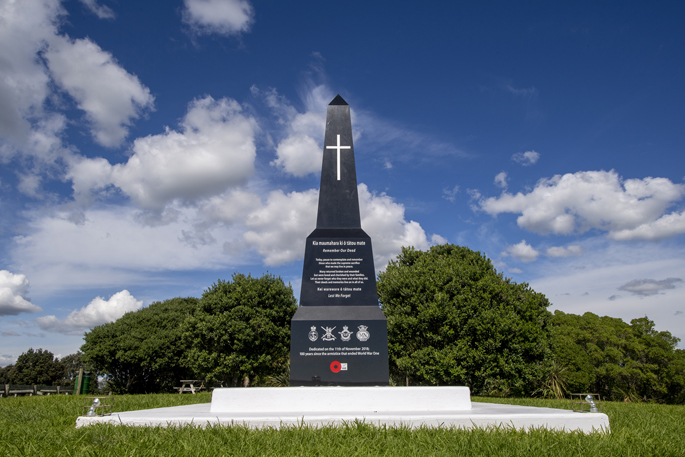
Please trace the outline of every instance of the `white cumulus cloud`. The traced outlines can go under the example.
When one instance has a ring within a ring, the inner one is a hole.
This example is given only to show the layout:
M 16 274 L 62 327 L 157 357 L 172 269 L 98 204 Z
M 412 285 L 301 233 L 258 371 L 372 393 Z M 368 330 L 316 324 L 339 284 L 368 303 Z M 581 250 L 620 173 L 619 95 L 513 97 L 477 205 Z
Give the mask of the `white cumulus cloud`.
M 183 11 L 183 19 L 185 23 L 189 24 L 196 33 L 201 34 L 210 34 L 214 33 L 227 36 L 249 31 L 250 27 L 254 21 L 254 10 L 250 2 L 243 0 L 184 0 L 185 9 Z
M 210 198 L 200 209 L 200 213 L 203 219 L 209 221 L 214 222 L 218 221 L 230 225 L 243 222 L 252 211 L 261 207 L 261 201 L 258 195 L 252 192 L 242 189 L 236 189 L 221 195 Z
M 433 244 L 441 244 L 446 240 L 438 235 L 434 235 L 429 243 L 426 233 L 419 223 L 415 221 L 406 221 L 404 214 L 405 209 L 403 205 L 394 201 L 391 197 L 384 193 L 378 194 L 370 192 L 365 184 L 359 184 L 358 189 L 362 229 L 371 237 L 373 246 L 375 269 L 380 270 L 385 269 L 388 262 L 399 254 L 403 246 L 412 246 L 419 250 L 426 250 Z
M 503 171 L 501 172 L 495 176 L 494 182 L 498 187 L 502 188 L 506 188 L 507 186 L 507 173 Z
M 146 110 L 153 108 L 154 98 L 147 87 L 140 83 L 139 79 L 122 68 L 110 53 L 102 50 L 99 46 L 88 38 L 73 40 L 65 36 L 55 36 L 44 54 L 53 77 L 60 87 L 67 91 L 76 101 L 79 108 L 84 111 L 91 124 L 91 132 L 95 140 L 100 144 L 107 147 L 119 146 L 128 134 L 128 126 Z
M 80 334 L 85 330 L 110 322 L 112 322 L 123 316 L 126 312 L 136 311 L 142 307 L 143 302 L 134 298 L 127 290 L 123 290 L 111 296 L 109 300 L 105 300 L 99 296 L 94 299 L 86 306 L 78 310 L 74 310 L 65 318 L 60 320 L 56 316 L 52 315 L 41 317 L 35 319 L 42 330 L 74 335 Z
M 609 234 L 609 238 L 619 241 L 632 240 L 646 240 L 650 241 L 663 239 L 675 236 L 680 234 L 685 233 L 685 212 L 674 212 L 665 215 L 654 221 L 642 224 L 632 229 L 627 229 L 615 231 Z
M 535 164 L 539 159 L 541 155 L 537 152 L 533 150 L 521 153 L 517 153 L 512 156 L 512 160 L 517 162 L 524 166 L 529 166 Z
M 18 172 L 19 183 L 16 188 L 22 193 L 28 196 L 39 199 L 43 198 L 44 196 L 40 188 L 41 176 L 36 174 L 29 174 L 25 175 Z
M 286 194 L 281 191 L 274 191 L 269 194 L 265 205 L 249 214 L 245 223 L 248 229 L 244 235 L 245 241 L 257 250 L 264 259 L 265 265 L 279 265 L 298 259 L 303 255 L 306 236 L 316 227 L 316 216 L 318 205 L 318 192 L 313 189 L 305 192 L 293 192 Z M 418 222 L 404 220 L 404 206 L 396 202 L 389 195 L 371 193 L 365 184 L 359 184 L 358 189 L 362 227 L 372 239 L 375 265 L 378 270 L 383 269 L 389 260 L 395 257 L 400 251 L 402 246 L 412 246 L 423 251 L 432 245 L 447 242 L 444 238 L 438 235 L 432 235 L 430 242 L 425 232 Z M 232 247 L 225 244 L 225 251 Z
M 665 178 L 651 178 L 622 180 L 616 171 L 589 171 L 557 175 L 549 179 L 541 179 L 530 193 L 504 193 L 498 197 L 480 198 L 479 208 L 494 216 L 505 212 L 522 214 L 517 219 L 518 226 L 532 232 L 562 234 L 582 233 L 592 229 L 607 231 L 610 237 L 629 239 L 637 238 L 640 233 L 647 239 L 656 235 L 666 236 L 681 233 L 685 228 L 678 217 L 659 219 L 667 208 L 685 195 L 685 185 L 676 184 Z
M 230 187 L 243 184 L 253 174 L 256 151 L 254 136 L 257 126 L 253 119 L 245 116 L 240 106 L 236 101 L 224 98 L 217 101 L 209 96 L 192 102 L 182 124 L 182 133 L 169 130 L 163 134 L 137 139 L 133 145 L 134 154 L 126 164 L 114 166 L 111 180 L 143 208 L 158 208 L 174 198 L 191 200 L 219 193 Z
M 508 246 L 507 250 L 501 254 L 505 256 L 509 255 L 521 261 L 526 263 L 531 262 L 536 260 L 539 255 L 539 251 L 536 250 L 524 240 L 519 243 L 514 245 Z
M 322 149 L 312 137 L 304 134 L 294 134 L 289 136 L 280 142 L 277 147 L 277 159 L 272 163 L 285 171 L 295 176 L 300 177 L 319 171 L 321 167 L 322 156 Z
M 125 287 L 132 284 L 145 284 L 158 272 L 225 268 L 226 264 L 239 265 L 244 263 L 240 258 L 223 253 L 217 246 L 209 244 L 192 246 L 184 240 L 183 231 L 190 232 L 194 230 L 193 225 L 197 218 L 195 208 L 180 206 L 171 208 L 178 212 L 170 223 L 157 225 L 152 224 L 144 225 L 138 220 L 141 211 L 125 206 L 103 205 L 95 209 L 87 210 L 83 224 L 73 224 L 66 212 L 54 212 L 49 215 L 37 214 L 30 223 L 26 235 L 15 237 L 11 255 L 13 260 L 43 291 L 60 290 L 67 288 Z M 220 245 L 226 240 L 241 240 L 244 227 L 228 227 L 218 226 L 212 233 Z
M 282 130 L 282 137 L 276 147 L 276 158 L 271 164 L 296 177 L 300 177 L 320 171 L 323 151 L 323 133 L 325 129 L 325 122 L 327 105 L 333 97 L 330 90 L 324 84 L 308 88 L 303 97 L 305 112 L 300 112 L 284 97 L 278 94 L 276 90 L 262 91 L 253 86 L 252 91 L 253 95 L 261 97 L 277 120 L 278 128 Z
M 445 244 L 449 243 L 447 239 L 438 234 L 435 234 L 431 235 L 431 245 L 438 245 Z
M 257 125 L 253 119 L 244 115 L 240 106 L 236 101 L 224 98 L 216 101 L 210 96 L 193 101 L 190 105 L 188 112 L 181 123 L 181 132 L 168 129 L 165 133 L 136 139 L 133 146 L 133 154 L 126 163 L 112 166 L 103 158 L 76 160 L 69 172 L 76 198 L 89 200 L 90 191 L 104 188 L 111 184 L 119 188 L 141 208 L 159 210 L 175 199 L 191 201 L 220 194 L 226 189 L 244 184 L 253 173 L 256 150 L 254 138 Z
M 31 304 L 27 297 L 29 282 L 25 275 L 21 274 L 14 274 L 6 270 L 0 270 L 0 316 L 13 315 L 17 315 L 21 313 L 29 313 L 42 311 L 41 307 Z
M 31 167 L 33 172 L 47 172 L 52 178 L 61 176 L 63 169 L 58 159 L 70 160 L 74 153 L 73 147 L 63 144 L 63 133 L 70 120 L 61 111 L 70 108 L 61 95 L 63 90 L 84 113 L 87 126 L 98 143 L 110 147 L 120 145 L 128 133 L 128 128 L 140 115 L 153 108 L 153 99 L 148 88 L 118 64 L 113 56 L 88 38 L 73 40 L 60 32 L 59 27 L 65 22 L 66 11 L 59 0 L 31 0 L 11 1 L 0 1 L 0 43 L 6 44 L 0 48 L 0 160 L 9 161 L 19 154 L 32 157 Z M 92 0 L 81 0 L 85 5 L 106 16 L 109 9 Z M 20 167 L 29 167 L 26 162 L 19 162 Z
M 250 213 L 245 222 L 248 229 L 244 235 L 245 241 L 256 249 L 263 258 L 266 265 L 280 265 L 301 258 L 304 252 L 305 237 L 316 227 L 316 213 L 318 205 L 318 191 L 313 189 L 305 192 L 293 192 L 286 194 L 279 190 L 270 193 L 264 206 Z
M 266 265 L 280 265 L 303 258 L 305 237 L 315 229 L 318 203 L 318 191 L 314 189 L 301 192 L 272 191 L 264 197 L 250 190 L 237 188 L 204 200 L 197 206 L 172 203 L 160 214 L 169 219 L 163 224 L 146 223 L 147 214 L 131 207 L 103 205 L 84 211 L 81 222 L 75 225 L 69 212 L 36 213 L 25 235 L 15 237 L 11 256 L 44 290 L 61 290 L 67 287 L 87 287 L 120 286 L 145 283 L 158 272 L 224 268 L 228 265 L 241 265 L 254 260 L 250 258 L 255 251 Z M 363 183 L 358 188 L 363 229 L 372 237 L 376 268 L 380 269 L 404 247 L 411 245 L 420 250 L 447 241 L 439 235 L 428 236 L 418 222 L 405 220 L 404 206 L 387 195 L 370 193 Z
M 26 118 L 43 116 L 43 102 L 51 92 L 49 87 L 50 77 L 47 70 L 38 57 L 38 53 L 45 49 L 46 43 L 52 40 L 57 31 L 56 25 L 60 17 L 67 13 L 59 2 L 47 0 L 0 1 L 0 17 L 2 21 L 0 28 L 0 60 L 1 64 L 0 79 L 0 136 L 21 144 L 26 141 L 32 126 Z

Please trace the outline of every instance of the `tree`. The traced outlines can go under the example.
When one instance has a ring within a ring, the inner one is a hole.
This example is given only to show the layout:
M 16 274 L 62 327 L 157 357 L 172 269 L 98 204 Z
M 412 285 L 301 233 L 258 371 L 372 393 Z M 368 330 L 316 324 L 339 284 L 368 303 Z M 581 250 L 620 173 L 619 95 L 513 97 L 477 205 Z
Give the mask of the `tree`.
M 102 372 L 106 378 L 110 389 L 117 393 L 146 393 L 171 391 L 180 379 L 191 379 L 193 372 L 180 363 L 185 350 L 182 340 L 182 324 L 197 308 L 199 300 L 193 297 L 172 299 L 161 302 L 156 302 L 147 307 L 134 312 L 129 312 L 114 322 L 95 327 L 84 335 L 85 343 L 81 348 L 83 352 L 83 362 Z
M 669 394 L 668 395 L 669 402 L 681 404 L 685 403 L 685 350 L 678 349 L 674 351 L 674 359 L 667 369 L 667 382 Z
M 676 348 L 679 341 L 668 332 L 655 331 L 654 322 L 645 317 L 634 319 L 628 324 L 620 319 L 586 313 L 581 316 L 556 311 L 551 321 L 552 345 L 555 359 L 567 368 L 565 378 L 570 392 L 596 392 L 608 399 L 637 401 L 650 400 L 669 402 L 683 402 L 685 393 L 685 360 Z
M 21 354 L 10 372 L 9 377 L 12 384 L 37 385 L 57 385 L 62 378 L 64 368 L 60 361 L 54 357 L 53 353 L 49 351 L 41 349 L 35 350 L 31 348 L 26 352 Z
M 184 358 L 188 365 L 211 381 L 222 381 L 236 386 L 246 377 L 258 382 L 264 382 L 268 376 L 277 375 L 286 368 L 289 356 L 290 332 L 290 321 L 297 308 L 291 285 L 285 286 L 281 278 L 268 274 L 258 278 L 235 273 L 229 282 L 219 281 L 204 292 L 199 307 L 194 316 L 187 320 L 185 326 L 185 341 L 190 349 Z
M 64 368 L 63 377 L 63 386 L 74 386 L 75 382 L 80 370 L 83 366 L 82 357 L 83 359 L 83 354 L 80 350 L 75 353 L 66 356 L 61 359 Z M 90 369 L 85 371 L 91 371 Z
M 11 384 L 11 373 L 14 367 L 14 364 L 10 364 L 5 367 L 4 368 L 0 367 L 0 385 L 7 384 Z
M 423 252 L 404 247 L 396 260 L 391 261 L 385 271 L 378 275 L 378 291 L 382 308 L 388 320 L 389 351 L 391 375 L 396 383 L 467 385 L 475 394 L 529 394 L 540 384 L 550 352 L 548 338 L 549 303 L 545 296 L 532 290 L 527 284 L 517 284 L 497 273 L 490 260 L 484 256 L 465 247 L 444 244 Z

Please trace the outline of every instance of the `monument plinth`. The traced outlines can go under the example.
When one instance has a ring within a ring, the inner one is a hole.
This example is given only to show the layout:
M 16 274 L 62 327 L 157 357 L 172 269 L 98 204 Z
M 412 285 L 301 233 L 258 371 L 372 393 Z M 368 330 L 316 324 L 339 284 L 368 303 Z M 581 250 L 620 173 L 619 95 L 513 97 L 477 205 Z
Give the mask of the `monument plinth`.
M 349 106 L 339 95 L 328 105 L 316 229 L 307 237 L 299 308 L 291 322 L 290 386 L 336 385 L 341 386 L 388 385 L 389 377 L 388 364 L 387 321 L 379 307 L 376 285 L 371 238 L 361 229 L 350 112 Z

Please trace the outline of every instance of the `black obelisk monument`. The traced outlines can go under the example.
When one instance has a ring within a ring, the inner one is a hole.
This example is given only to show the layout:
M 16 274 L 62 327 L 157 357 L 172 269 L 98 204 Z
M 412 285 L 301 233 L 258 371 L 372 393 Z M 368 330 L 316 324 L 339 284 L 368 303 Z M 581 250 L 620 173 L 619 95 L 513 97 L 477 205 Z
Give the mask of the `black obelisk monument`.
M 339 95 L 328 105 L 316 229 L 306 239 L 300 305 L 291 322 L 290 386 L 319 385 L 345 385 L 352 386 L 375 385 L 389 385 L 387 321 L 379 307 L 371 240 L 361 227 L 350 113 L 350 106 Z

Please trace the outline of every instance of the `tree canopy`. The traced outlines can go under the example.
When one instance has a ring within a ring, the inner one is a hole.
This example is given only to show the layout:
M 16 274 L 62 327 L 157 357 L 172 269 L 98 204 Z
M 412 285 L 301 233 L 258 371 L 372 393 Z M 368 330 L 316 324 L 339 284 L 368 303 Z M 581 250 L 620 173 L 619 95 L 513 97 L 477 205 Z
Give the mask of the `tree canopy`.
M 568 392 L 597 392 L 607 399 L 622 400 L 653 400 L 682 403 L 685 399 L 685 352 L 676 348 L 679 340 L 666 331 L 659 332 L 654 329 L 654 322 L 645 317 L 634 319 L 628 324 L 620 319 L 605 316 L 601 317 L 589 312 L 581 316 L 556 311 L 551 321 L 552 342 L 555 358 L 565 369 L 564 375 Z
M 171 391 L 180 379 L 191 379 L 193 372 L 180 362 L 186 350 L 182 341 L 182 326 L 186 319 L 197 309 L 199 300 L 193 297 L 172 299 L 154 303 L 137 311 L 127 313 L 116 321 L 98 326 L 85 334 L 85 342 L 81 349 L 84 353 L 83 360 L 105 374 L 110 389 L 117 393 L 139 393 Z
M 76 353 L 68 355 L 62 358 L 61 361 L 64 369 L 63 374 L 63 380 L 62 385 L 69 385 L 73 386 L 79 373 L 79 371 L 83 366 L 83 352 L 77 351 Z M 90 367 L 85 369 L 85 371 L 90 371 Z
M 397 383 L 467 385 L 476 394 L 530 394 L 545 373 L 544 362 L 550 355 L 548 337 L 549 303 L 543 294 L 537 293 L 526 284 L 518 284 L 498 273 L 486 257 L 465 247 L 446 244 L 432 247 L 427 252 L 404 247 L 396 260 L 391 261 L 385 271 L 378 275 L 378 291 L 382 308 L 388 320 L 389 350 L 391 374 Z
M 185 323 L 185 342 L 189 349 L 185 357 L 186 364 L 209 380 L 222 381 L 231 385 L 237 385 L 246 377 L 253 380 L 278 375 L 284 370 L 288 363 L 290 338 L 290 321 L 297 308 L 291 285 L 286 286 L 280 278 L 267 273 L 258 278 L 235 273 L 230 281 L 219 281 L 203 293 L 198 310 Z
M 62 379 L 64 371 L 64 366 L 50 351 L 41 349 L 35 350 L 31 348 L 26 352 L 21 354 L 14 365 L 5 368 L 3 375 L 7 384 L 42 385 L 57 385 Z

